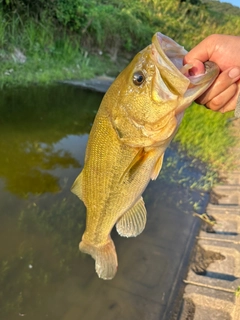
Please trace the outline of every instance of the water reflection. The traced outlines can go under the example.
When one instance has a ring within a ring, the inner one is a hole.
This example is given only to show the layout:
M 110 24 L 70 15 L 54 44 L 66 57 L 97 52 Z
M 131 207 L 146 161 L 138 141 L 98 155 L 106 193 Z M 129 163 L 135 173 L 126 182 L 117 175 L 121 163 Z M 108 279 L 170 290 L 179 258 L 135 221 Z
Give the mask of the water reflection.
M 116 277 L 111 281 L 104 281 L 97 278 L 94 269 L 94 262 L 90 257 L 79 253 L 78 246 L 85 222 L 85 209 L 82 203 L 69 191 L 72 184 L 82 167 L 88 134 L 102 95 L 83 91 L 77 88 L 65 86 L 55 86 L 46 88 L 37 87 L 18 89 L 6 89 L 1 91 L 0 146 L 0 319 L 9 320 L 22 318 L 26 319 L 77 320 L 113 319 L 130 320 L 144 320 L 169 319 L 169 310 L 177 292 L 176 283 L 180 283 L 183 261 L 195 230 L 195 219 L 189 214 L 193 209 L 193 203 L 198 203 L 200 212 L 206 203 L 206 196 L 195 188 L 189 188 L 195 180 L 201 181 L 202 173 L 197 163 L 191 161 L 173 147 L 167 153 L 160 179 L 150 184 L 144 195 L 148 214 L 147 228 L 137 239 L 124 239 L 113 233 L 119 259 L 119 270 Z
M 46 192 L 60 192 L 59 178 L 51 173 L 54 168 L 80 167 L 79 161 L 63 148 L 57 148 L 55 144 L 64 139 L 69 135 L 80 135 L 88 133 L 96 111 L 102 96 L 96 93 L 91 95 L 84 92 L 80 93 L 76 88 L 61 87 L 57 86 L 50 89 L 33 87 L 31 90 L 24 88 L 13 91 L 9 89 L 1 92 L 1 114 L 0 123 L 1 129 L 0 152 L 0 177 L 4 179 L 6 189 L 20 196 L 25 196 L 30 193 L 39 194 Z M 68 95 L 66 99 L 66 92 Z

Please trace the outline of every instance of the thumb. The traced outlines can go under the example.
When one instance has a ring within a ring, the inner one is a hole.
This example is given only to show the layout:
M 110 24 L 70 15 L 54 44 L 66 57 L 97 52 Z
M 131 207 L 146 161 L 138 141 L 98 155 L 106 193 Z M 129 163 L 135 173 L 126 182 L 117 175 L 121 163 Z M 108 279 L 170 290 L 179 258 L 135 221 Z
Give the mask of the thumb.
M 209 45 L 210 40 L 208 39 L 211 37 L 208 37 L 202 41 L 196 46 L 188 52 L 184 58 L 184 63 L 188 63 L 194 61 L 194 60 L 198 60 L 202 62 L 208 61 L 209 60 L 211 56 L 211 52 L 209 52 L 209 47 L 211 47 L 210 43 Z
M 187 53 L 183 60 L 184 64 L 192 64 L 193 66 L 194 67 L 190 70 L 190 74 L 192 75 L 196 75 L 204 73 L 205 69 L 203 62 L 205 62 L 209 60 L 210 58 L 210 54 L 208 50 L 209 46 L 209 45 L 206 44 L 209 42 L 209 37 L 200 42 L 200 43 Z

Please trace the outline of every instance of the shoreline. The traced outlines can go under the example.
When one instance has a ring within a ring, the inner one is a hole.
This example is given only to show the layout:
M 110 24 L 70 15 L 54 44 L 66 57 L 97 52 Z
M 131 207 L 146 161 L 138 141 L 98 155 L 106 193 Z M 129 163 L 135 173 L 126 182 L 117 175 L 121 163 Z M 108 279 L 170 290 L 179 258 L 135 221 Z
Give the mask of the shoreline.
M 71 80 L 59 81 L 59 83 L 76 86 L 80 87 L 87 90 L 95 91 L 103 93 L 105 93 L 108 89 L 112 83 L 115 79 L 114 77 L 104 76 L 105 75 L 101 76 L 98 76 L 94 78 L 90 79 L 82 80 Z

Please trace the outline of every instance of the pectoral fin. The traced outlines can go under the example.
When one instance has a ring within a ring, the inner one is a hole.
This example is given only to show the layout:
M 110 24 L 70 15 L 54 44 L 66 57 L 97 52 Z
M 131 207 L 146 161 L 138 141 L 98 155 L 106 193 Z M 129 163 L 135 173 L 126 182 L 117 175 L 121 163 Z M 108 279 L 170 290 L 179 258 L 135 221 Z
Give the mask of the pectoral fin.
M 163 153 L 158 159 L 153 170 L 152 175 L 151 173 L 151 178 L 152 180 L 156 180 L 159 174 L 162 167 L 164 155 Z
M 71 192 L 72 192 L 76 195 L 82 200 L 83 200 L 82 189 L 82 172 L 81 172 L 76 179 L 73 184 L 71 188 Z
M 139 168 L 140 168 L 152 153 L 151 151 L 147 152 L 143 149 L 145 148 L 141 148 L 128 166 L 125 170 L 120 180 L 120 184 L 123 180 L 123 179 L 127 178 L 128 181 L 132 181 L 137 173 Z
M 142 197 L 141 197 L 136 204 L 121 217 L 118 221 L 116 225 L 117 232 L 122 236 L 127 237 L 135 237 L 141 233 L 144 229 L 146 224 L 146 216 L 147 214 L 144 202 Z
M 141 163 L 144 161 L 145 153 L 143 148 L 141 149 L 140 149 L 131 162 L 125 170 L 122 176 L 121 175 L 120 184 L 126 175 L 130 176 L 129 177 L 131 181 L 132 180 L 131 177 L 136 171 L 140 164 Z

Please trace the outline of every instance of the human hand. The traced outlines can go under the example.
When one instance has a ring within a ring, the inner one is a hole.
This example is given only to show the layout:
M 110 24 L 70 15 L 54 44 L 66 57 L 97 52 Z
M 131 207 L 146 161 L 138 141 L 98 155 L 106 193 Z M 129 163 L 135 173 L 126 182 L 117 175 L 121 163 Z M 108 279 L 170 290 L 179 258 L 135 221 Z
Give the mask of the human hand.
M 238 96 L 240 93 L 240 41 L 240 37 L 236 36 L 214 34 L 207 37 L 189 52 L 184 59 L 184 64 L 188 63 L 193 65 L 193 67 L 190 71 L 190 74 L 196 75 L 204 72 L 204 67 L 203 62 L 210 60 L 216 63 L 220 69 L 220 74 L 210 88 L 196 100 L 197 103 L 202 104 L 215 111 L 219 111 L 223 113 L 229 111 L 234 110 L 236 106 Z

